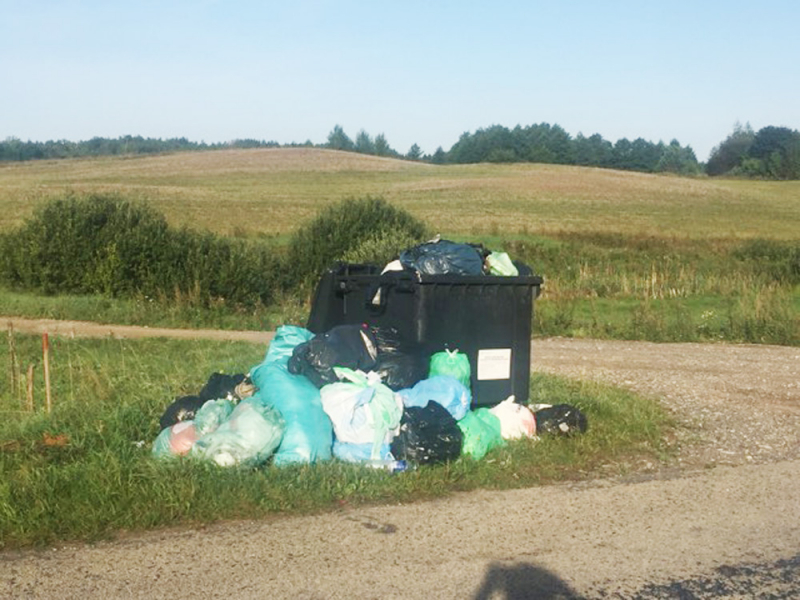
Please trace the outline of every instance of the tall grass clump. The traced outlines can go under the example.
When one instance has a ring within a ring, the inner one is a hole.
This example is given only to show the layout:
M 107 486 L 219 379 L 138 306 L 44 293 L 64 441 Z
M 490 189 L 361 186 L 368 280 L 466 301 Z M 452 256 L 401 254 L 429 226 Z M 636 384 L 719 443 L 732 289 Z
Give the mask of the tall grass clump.
M 51 294 L 98 294 L 119 298 L 143 296 L 168 301 L 184 301 L 207 307 L 220 304 L 235 306 L 252 306 L 270 303 L 276 290 L 279 261 L 272 247 L 222 238 L 210 233 L 170 227 L 163 215 L 144 203 L 130 201 L 115 195 L 91 195 L 83 197 L 71 194 L 42 206 L 18 229 L 0 237 L 0 279 L 11 288 Z
M 289 270 L 293 284 L 307 284 L 316 280 L 326 268 L 338 261 L 380 262 L 389 260 L 406 247 L 423 241 L 430 236 L 426 226 L 408 212 L 393 205 L 381 198 L 367 197 L 356 199 L 347 199 L 323 209 L 316 217 L 296 231 L 290 241 L 288 251 Z

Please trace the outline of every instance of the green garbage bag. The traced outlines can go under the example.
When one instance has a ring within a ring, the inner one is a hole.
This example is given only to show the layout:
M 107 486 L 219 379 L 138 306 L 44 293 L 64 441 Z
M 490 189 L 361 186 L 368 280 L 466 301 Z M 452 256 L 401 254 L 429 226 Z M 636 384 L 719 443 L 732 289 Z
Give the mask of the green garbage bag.
M 505 445 L 501 432 L 501 423 L 499 418 L 490 412 L 488 408 L 480 408 L 474 411 L 468 412 L 466 416 L 457 423 L 463 434 L 462 454 L 468 455 L 477 460 L 482 459 L 491 449 Z
M 492 252 L 486 259 L 486 263 L 489 268 L 489 272 L 491 275 L 502 276 L 518 276 L 519 272 L 517 268 L 513 263 L 508 254 L 504 252 Z
M 429 377 L 441 375 L 447 375 L 455 378 L 469 391 L 470 387 L 471 369 L 469 360 L 466 354 L 461 353 L 457 350 L 447 350 L 433 354 L 430 361 L 429 373 Z

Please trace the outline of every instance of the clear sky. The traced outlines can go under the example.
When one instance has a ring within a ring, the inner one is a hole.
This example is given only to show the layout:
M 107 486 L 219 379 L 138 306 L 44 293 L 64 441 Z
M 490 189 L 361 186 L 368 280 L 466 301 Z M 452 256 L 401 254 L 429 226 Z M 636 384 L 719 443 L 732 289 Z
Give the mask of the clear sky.
M 416 142 L 427 154 L 441 146 L 447 151 L 463 133 L 492 125 L 558 124 L 571 135 L 599 133 L 612 143 L 623 137 L 690 144 L 700 161 L 741 122 L 757 129 L 770 125 L 800 129 L 800 0 L 674 0 L 666 3 L 647 0 L 486 0 L 0 0 L 0 140 L 10 136 L 36 141 L 130 135 L 215 142 L 244 138 L 323 144 L 336 123 L 353 139 L 362 128 L 372 136 L 383 133 L 391 146 L 403 154 Z

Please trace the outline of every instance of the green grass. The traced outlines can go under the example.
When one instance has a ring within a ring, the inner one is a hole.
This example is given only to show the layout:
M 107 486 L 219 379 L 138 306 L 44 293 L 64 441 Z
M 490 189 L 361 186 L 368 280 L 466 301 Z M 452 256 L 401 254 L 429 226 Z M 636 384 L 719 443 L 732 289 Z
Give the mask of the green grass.
M 721 341 L 799 345 L 800 341 L 800 243 L 772 241 L 668 240 L 640 236 L 565 234 L 552 238 L 533 236 L 505 240 L 490 236 L 471 238 L 491 248 L 507 250 L 512 256 L 528 263 L 545 278 L 542 295 L 534 302 L 534 335 L 563 336 L 662 341 Z M 310 307 L 308 295 L 297 292 L 283 295 L 275 304 L 248 310 L 237 310 L 221 305 L 205 308 L 187 298 L 177 298 L 165 303 L 142 297 L 132 300 L 114 299 L 98 296 L 43 296 L 0 289 L 0 315 L 89 320 L 108 323 L 156 326 L 270 330 L 282 324 L 305 324 Z
M 1 351 L 0 406 L 0 549 L 37 546 L 64 540 L 94 540 L 111 537 L 121 532 L 277 514 L 319 512 L 347 504 L 422 500 L 479 488 L 505 489 L 632 470 L 641 461 L 656 462 L 667 457 L 670 449 L 663 441 L 672 424 L 655 402 L 611 387 L 534 374 L 531 385 L 531 403 L 573 403 L 587 414 L 591 429 L 580 437 L 515 442 L 491 452 L 482 460 L 461 459 L 448 465 L 428 467 L 395 475 L 338 462 L 282 468 L 224 469 L 191 460 L 158 461 L 151 457 L 150 447 L 158 432 L 158 417 L 174 396 L 198 391 L 212 371 L 244 372 L 263 359 L 264 347 L 246 344 L 152 340 L 141 341 L 53 339 L 52 353 L 53 413 L 48 415 L 43 409 L 39 337 L 15 335 L 16 363 L 24 374 L 27 364 L 36 364 L 35 381 L 36 411 L 24 410 L 24 398 L 10 385 L 11 361 L 9 345 Z

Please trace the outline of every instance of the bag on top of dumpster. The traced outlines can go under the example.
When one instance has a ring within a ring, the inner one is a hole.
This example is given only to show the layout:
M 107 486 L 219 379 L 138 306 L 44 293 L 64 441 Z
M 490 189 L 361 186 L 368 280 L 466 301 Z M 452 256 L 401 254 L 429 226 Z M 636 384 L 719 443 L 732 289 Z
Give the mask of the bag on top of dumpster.
M 536 420 L 533 413 L 528 407 L 515 402 L 514 395 L 488 410 L 500 420 L 501 428 L 501 435 L 505 440 L 527 437 L 534 437 L 536 434 Z
M 272 461 L 277 465 L 312 462 L 330 460 L 333 435 L 332 425 L 322 406 L 319 389 L 305 376 L 290 373 L 287 364 L 294 348 L 314 336 L 310 331 L 294 326 L 279 327 L 270 345 L 264 362 L 251 370 L 251 377 L 258 386 L 258 391 L 254 398 L 279 411 L 285 422 L 285 429 L 282 440 Z
M 463 434 L 462 454 L 468 455 L 477 460 L 482 459 L 491 449 L 502 446 L 506 443 L 502 438 L 500 420 L 486 408 L 481 408 L 471 411 L 457 423 Z
M 404 267 L 409 268 L 426 275 L 483 275 L 484 256 L 480 248 L 470 244 L 460 243 L 440 239 L 421 244 L 401 252 L 399 259 Z
M 226 398 L 212 400 L 208 400 L 197 412 L 194 419 L 194 424 L 198 434 L 201 437 L 217 429 L 223 422 L 227 420 L 233 410 L 234 406 L 233 401 Z
M 378 352 L 376 364 L 373 370 L 381 376 L 381 381 L 391 389 L 395 391 L 411 387 L 428 376 L 428 355 L 419 344 L 411 341 L 394 326 L 372 326 L 370 329 L 374 336 L 377 344 Z
M 446 375 L 452 376 L 462 383 L 465 387 L 470 388 L 471 369 L 468 356 L 456 350 L 449 350 L 447 349 L 441 352 L 434 353 L 431 357 L 430 361 L 429 376 Z
M 375 367 L 377 356 L 377 345 L 374 336 L 367 326 L 360 325 L 339 325 L 295 347 L 288 363 L 289 373 L 305 375 L 318 387 L 338 381 L 333 367 L 342 367 L 354 370 L 370 371 Z
M 431 401 L 424 407 L 409 407 L 405 409 L 398 434 L 391 443 L 391 453 L 397 460 L 405 460 L 419 464 L 434 464 L 456 460 L 461 454 L 463 434 L 453 416 L 439 403 Z
M 391 453 L 389 444 L 382 444 L 379 449 L 377 458 L 372 459 L 373 443 L 357 444 L 342 442 L 335 440 L 333 444 L 333 455 L 335 458 L 346 462 L 355 463 L 367 462 L 373 460 L 385 461 L 394 459 Z
M 284 428 L 284 422 L 279 412 L 252 398 L 248 398 L 237 405 L 228 419 L 213 432 L 202 437 L 192 447 L 191 456 L 212 461 L 221 466 L 231 466 L 239 464 L 257 466 L 264 463 L 279 446 Z
M 534 415 L 536 422 L 536 427 L 538 435 L 564 435 L 566 436 L 578 433 L 584 433 L 588 428 L 588 421 L 585 415 L 576 407 L 566 404 L 557 404 L 559 405 L 549 406 L 536 411 Z
M 320 391 L 323 408 L 331 420 L 336 440 L 347 443 L 359 444 L 372 443 L 371 459 L 380 458 L 380 448 L 394 437 L 402 416 L 402 403 L 392 390 L 380 382 L 380 377 L 375 373 L 365 373 L 337 367 L 335 372 L 342 381 L 326 385 Z
M 160 432 L 153 444 L 152 452 L 154 456 L 159 457 L 183 456 L 189 453 L 193 445 L 199 438 L 194 422 L 190 420 L 180 422 L 165 429 Z
M 468 411 L 471 403 L 471 395 L 470 390 L 454 377 L 447 375 L 438 375 L 422 380 L 411 388 L 397 391 L 405 407 L 425 407 L 430 400 L 439 403 L 457 420 L 464 418 Z
M 513 262 L 508 254 L 504 252 L 491 252 L 486 258 L 486 264 L 491 275 L 502 276 L 519 276 L 519 270 Z

